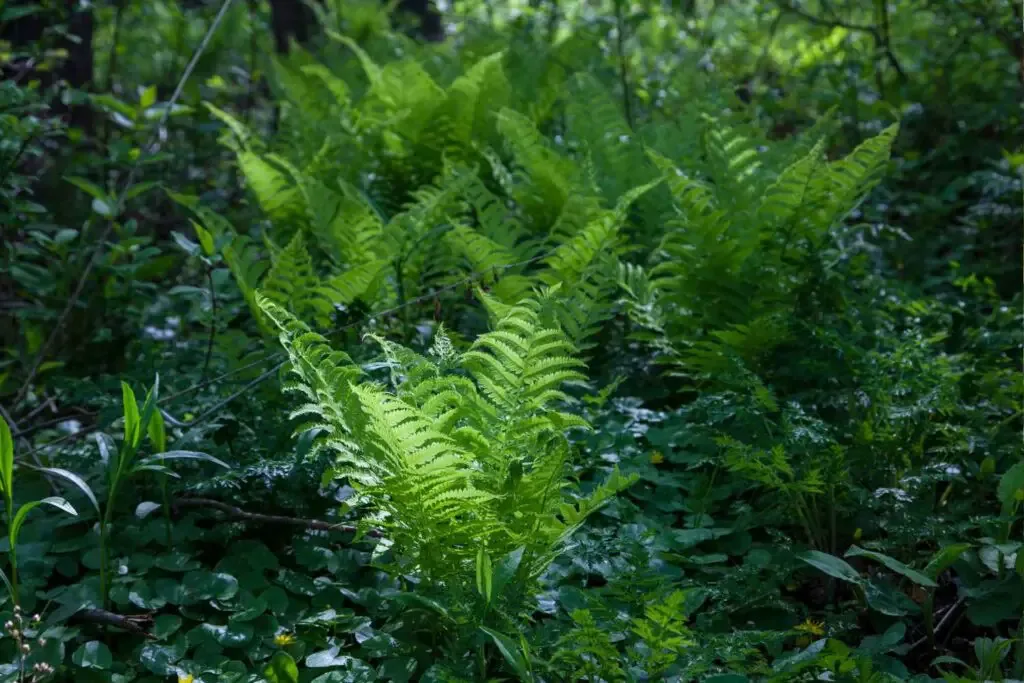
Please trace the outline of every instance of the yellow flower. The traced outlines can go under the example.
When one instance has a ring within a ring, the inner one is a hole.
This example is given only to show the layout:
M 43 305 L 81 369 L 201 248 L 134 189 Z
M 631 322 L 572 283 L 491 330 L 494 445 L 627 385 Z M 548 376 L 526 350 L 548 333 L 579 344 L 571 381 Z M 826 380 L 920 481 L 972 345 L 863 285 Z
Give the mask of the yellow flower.
M 295 643 L 296 639 L 294 635 L 289 633 L 278 633 L 274 638 L 274 642 L 276 646 L 283 647 Z
M 193 683 L 195 677 L 191 674 L 185 674 L 179 673 L 177 679 L 179 683 Z
M 822 623 L 809 619 L 796 626 L 793 630 L 815 636 L 820 636 L 824 635 L 824 628 Z
M 663 463 L 665 459 L 664 455 L 659 451 L 654 451 L 650 456 L 650 462 L 655 465 Z

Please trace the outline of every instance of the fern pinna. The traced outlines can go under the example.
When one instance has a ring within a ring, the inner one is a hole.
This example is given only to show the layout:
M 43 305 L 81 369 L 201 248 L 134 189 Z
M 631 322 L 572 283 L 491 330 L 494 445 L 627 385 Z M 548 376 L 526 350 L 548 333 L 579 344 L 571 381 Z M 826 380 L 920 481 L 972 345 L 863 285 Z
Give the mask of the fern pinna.
M 335 454 L 334 476 L 345 479 L 358 491 L 353 504 L 366 511 L 362 524 L 383 530 L 401 562 L 447 590 L 471 594 L 479 558 L 518 554 L 519 586 L 529 585 L 558 553 L 586 517 L 632 480 L 616 472 L 586 497 L 569 496 L 567 473 L 571 451 L 566 430 L 590 427 L 584 419 L 557 408 L 569 400 L 563 385 L 584 379 L 574 349 L 551 315 L 551 290 L 504 309 L 493 330 L 479 337 L 466 352 L 458 352 L 440 328 L 427 356 L 379 338 L 390 373 L 389 382 L 371 381 L 344 353 L 332 350 L 325 340 L 264 295 L 259 297 L 260 307 L 277 326 L 297 381 L 287 387 L 305 397 L 295 415 L 310 419 L 301 429 L 320 429 L 317 452 L 327 449 Z

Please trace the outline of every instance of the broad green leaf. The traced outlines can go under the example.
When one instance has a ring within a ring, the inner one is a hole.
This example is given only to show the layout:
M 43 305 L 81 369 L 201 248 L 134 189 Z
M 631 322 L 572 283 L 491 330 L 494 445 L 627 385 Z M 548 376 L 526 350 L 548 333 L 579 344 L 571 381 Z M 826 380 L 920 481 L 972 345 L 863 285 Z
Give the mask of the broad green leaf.
M 186 654 L 188 646 L 187 641 L 183 636 L 178 636 L 173 642 L 167 644 L 150 642 L 144 645 L 139 655 L 139 662 L 148 670 L 160 676 L 170 676 L 176 673 L 175 663 L 179 661 Z
M 77 649 L 72 656 L 72 663 L 80 667 L 85 668 L 102 670 L 109 669 L 113 663 L 113 659 L 110 650 L 106 645 L 99 641 L 89 641 Z
M 139 101 L 139 107 L 142 109 L 147 109 L 153 105 L 156 101 L 157 93 L 157 89 L 155 85 L 147 88 L 141 94 Z
M 91 207 L 95 213 L 106 218 L 111 218 L 115 216 L 116 208 L 115 201 L 96 198 L 92 200 Z
M 172 614 L 161 614 L 155 618 L 151 633 L 158 639 L 163 640 L 174 634 L 181 626 L 183 621 L 180 616 Z
M 854 557 L 861 556 L 876 560 L 891 570 L 901 575 L 922 586 L 933 588 L 938 586 L 934 580 L 887 555 L 880 553 L 863 549 L 854 545 L 845 553 L 845 557 Z
M 1019 504 L 1024 499 L 1017 497 L 1024 493 L 1024 460 L 1012 466 L 1000 479 L 997 491 L 998 497 L 1002 504 L 1002 511 L 1004 515 L 1010 515 L 1015 505 Z
M 137 401 L 134 392 L 126 382 L 122 381 L 122 398 L 124 421 L 124 437 L 125 443 L 128 448 L 135 448 L 138 443 L 139 421 L 139 413 Z
M 6 6 L 6 2 L 4 5 L 0 5 L 0 23 L 12 22 L 23 17 L 36 13 L 44 11 L 45 8 L 37 3 L 13 6 Z
M 921 609 L 907 595 L 896 589 L 887 582 L 881 581 L 876 577 L 863 584 L 866 601 L 871 608 L 889 616 L 904 616 L 919 613 Z
M 264 669 L 263 674 L 270 683 L 298 683 L 299 679 L 299 675 L 297 666 L 293 658 L 288 653 L 281 651 L 277 651 L 266 668 Z
M 0 418 L 0 491 L 9 498 L 13 495 L 13 470 L 14 458 L 13 439 L 11 433 L 10 428 L 5 419 Z
M 16 545 L 20 530 L 24 523 L 29 512 L 39 506 L 45 504 L 61 509 L 69 514 L 77 516 L 77 512 L 65 499 L 58 497 L 48 497 L 43 499 L 26 503 L 20 506 L 11 523 L 10 532 L 9 531 L 11 546 Z
M 306 657 L 305 663 L 308 668 L 325 668 L 329 667 L 342 666 L 348 663 L 352 658 L 348 656 L 340 654 L 341 648 L 337 645 L 328 649 L 312 653 Z
M 113 204 L 113 201 L 107 193 L 100 187 L 88 180 L 77 176 L 69 176 L 64 179 L 74 185 L 88 194 L 95 199 L 100 200 L 109 204 Z
M 194 220 L 190 220 L 191 225 L 196 233 L 198 241 L 205 256 L 212 256 L 215 251 L 215 242 L 212 233 Z
M 842 559 L 816 550 L 812 550 L 798 556 L 799 559 L 835 578 L 855 584 L 862 584 L 863 580 L 853 567 Z
M 947 569 L 966 551 L 972 547 L 971 544 L 964 543 L 947 546 L 939 550 L 932 558 L 922 572 L 933 579 L 937 579 L 939 575 Z
M 156 182 L 142 182 L 144 183 L 139 183 L 132 186 L 125 192 L 124 196 L 125 200 L 129 200 L 139 196 L 150 190 L 160 186 L 160 183 Z
M 252 640 L 254 630 L 252 624 L 240 623 L 233 623 L 226 625 L 216 625 L 208 623 L 204 623 L 197 628 L 205 636 L 223 647 L 242 647 Z
M 135 108 L 131 105 L 120 100 L 110 95 L 104 94 L 91 95 L 90 100 L 119 114 L 129 121 L 134 121 L 137 115 Z
M 493 589 L 493 595 L 500 597 L 505 587 L 515 575 L 519 568 L 525 551 L 525 546 L 520 546 L 507 554 L 499 561 L 494 572 Z
M 519 645 L 506 635 L 483 626 L 479 626 L 480 630 L 490 637 L 497 647 L 506 661 L 516 674 L 523 681 L 531 681 L 533 680 L 528 661 L 525 657 Z

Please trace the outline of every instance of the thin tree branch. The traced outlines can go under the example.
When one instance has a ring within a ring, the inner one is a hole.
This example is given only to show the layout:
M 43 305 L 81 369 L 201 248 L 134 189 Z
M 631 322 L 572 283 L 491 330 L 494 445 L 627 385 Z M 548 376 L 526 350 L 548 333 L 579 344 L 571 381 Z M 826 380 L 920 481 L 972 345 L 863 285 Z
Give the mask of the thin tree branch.
M 906 81 L 906 74 L 897 58 L 892 50 L 887 38 L 877 26 L 853 23 L 834 17 L 824 18 L 809 13 L 787 2 L 781 2 L 780 6 L 783 11 L 791 13 L 812 24 L 825 27 L 836 28 L 842 28 L 852 31 L 868 33 L 874 40 L 876 45 L 896 72 L 901 80 Z
M 120 628 L 131 633 L 143 636 L 148 639 L 155 639 L 155 636 L 148 631 L 154 624 L 154 617 L 148 614 L 138 615 L 122 615 L 101 609 L 83 609 L 71 616 L 67 622 L 72 623 L 89 623 Z
M 62 329 L 71 311 L 78 301 L 108 237 L 113 232 L 116 218 L 121 215 L 127 196 L 142 166 L 142 161 L 149 157 L 156 149 L 160 130 L 166 125 L 171 113 L 180 97 L 200 58 L 205 51 L 233 0 L 223 0 L 223 4 L 185 69 L 174 91 L 142 152 L 129 172 L 125 183 L 117 198 L 112 217 L 108 219 L 105 229 L 98 239 L 74 290 L 56 324 L 37 353 L 29 371 L 12 404 L 17 405 L 27 393 L 43 360 Z
M 287 516 L 271 515 L 246 511 L 235 506 L 214 499 L 188 497 L 175 500 L 171 506 L 175 508 L 210 508 L 224 513 L 233 519 L 245 521 L 301 527 L 309 529 L 347 533 L 356 533 L 357 527 L 341 523 L 333 523 L 321 520 L 300 518 Z M 380 537 L 381 533 L 376 530 L 371 530 L 367 535 L 374 537 Z
M 965 598 L 961 598 L 948 609 L 942 618 L 935 627 L 933 631 L 933 635 L 938 634 L 949 620 L 958 610 L 965 600 Z M 927 636 L 924 636 L 910 645 L 908 652 L 911 651 L 927 641 Z

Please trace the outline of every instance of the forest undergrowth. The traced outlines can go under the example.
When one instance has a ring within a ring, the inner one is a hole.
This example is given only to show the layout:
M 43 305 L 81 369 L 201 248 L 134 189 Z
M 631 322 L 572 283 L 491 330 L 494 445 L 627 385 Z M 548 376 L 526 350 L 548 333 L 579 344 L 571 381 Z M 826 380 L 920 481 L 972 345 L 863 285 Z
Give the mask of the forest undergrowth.
M 96 2 L 69 15 L 47 3 L 0 3 L 0 234 L 0 491 L 3 495 L 0 681 L 226 682 L 461 681 L 1024 681 L 1024 299 L 1021 294 L 1024 181 L 1020 8 L 986 0 L 885 2 L 454 2 L 438 8 L 446 36 L 425 40 L 374 0 L 318 0 L 284 51 L 279 3 L 150 1 Z M 95 65 L 89 82 L 69 85 L 67 66 L 84 45 Z

